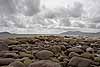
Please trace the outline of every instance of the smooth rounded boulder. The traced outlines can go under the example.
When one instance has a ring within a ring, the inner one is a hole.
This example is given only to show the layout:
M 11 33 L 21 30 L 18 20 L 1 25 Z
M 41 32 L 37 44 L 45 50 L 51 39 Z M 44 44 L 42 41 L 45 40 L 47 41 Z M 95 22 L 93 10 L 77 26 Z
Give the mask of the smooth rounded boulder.
M 30 67 L 61 67 L 61 65 L 59 63 L 53 62 L 49 60 L 40 60 L 42 61 L 38 61 L 33 63 L 28 66 Z
M 0 58 L 0 66 L 7 65 L 8 65 L 13 62 L 15 61 L 15 59 L 9 58 Z
M 68 66 L 77 67 L 91 67 L 91 65 L 99 65 L 99 63 L 97 63 L 89 59 L 78 57 L 75 57 L 71 58 L 71 59 L 68 64 Z
M 25 66 L 22 62 L 18 61 L 14 61 L 16 62 L 11 62 L 13 63 L 9 64 L 9 67 L 25 67 Z
M 36 57 L 39 59 L 45 60 L 48 59 L 53 56 L 53 52 L 47 50 L 44 50 L 40 51 L 36 53 Z

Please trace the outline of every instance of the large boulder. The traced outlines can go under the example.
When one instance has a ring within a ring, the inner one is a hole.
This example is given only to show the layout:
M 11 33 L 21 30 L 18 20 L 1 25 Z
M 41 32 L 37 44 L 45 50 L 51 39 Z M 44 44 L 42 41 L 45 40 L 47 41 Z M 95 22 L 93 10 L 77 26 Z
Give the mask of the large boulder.
M 38 61 L 33 63 L 28 66 L 30 67 L 61 67 L 59 63 L 53 62 L 49 60 L 40 60 L 42 61 Z
M 99 63 L 97 63 L 89 59 L 78 57 L 75 57 L 71 58 L 71 59 L 68 64 L 68 66 L 77 67 L 91 67 L 91 65 L 99 65 Z
M 2 56 L 5 58 L 18 58 L 18 54 L 14 53 L 6 53 Z
M 94 54 L 89 53 L 87 52 L 83 52 L 85 53 L 81 54 L 81 57 L 89 59 L 94 60 Z
M 25 66 L 22 62 L 18 61 L 14 61 L 16 62 L 11 62 L 13 63 L 9 64 L 9 67 L 25 67 Z
M 48 59 L 53 56 L 53 52 L 47 50 L 43 50 L 41 51 L 40 51 L 36 53 L 36 57 L 39 59 L 46 60 L 44 59 Z
M 7 65 L 8 65 L 13 62 L 15 61 L 15 59 L 9 58 L 0 58 L 0 66 Z

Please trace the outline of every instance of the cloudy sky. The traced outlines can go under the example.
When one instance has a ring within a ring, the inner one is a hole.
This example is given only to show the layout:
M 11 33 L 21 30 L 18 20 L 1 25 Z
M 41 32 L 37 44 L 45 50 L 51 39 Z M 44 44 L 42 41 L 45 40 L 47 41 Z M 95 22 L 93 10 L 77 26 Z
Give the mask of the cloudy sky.
M 13 33 L 32 34 L 30 33 L 37 34 L 56 34 L 67 31 L 75 31 L 92 32 L 100 32 L 100 0 L 0 0 L 0 31 L 7 31 Z

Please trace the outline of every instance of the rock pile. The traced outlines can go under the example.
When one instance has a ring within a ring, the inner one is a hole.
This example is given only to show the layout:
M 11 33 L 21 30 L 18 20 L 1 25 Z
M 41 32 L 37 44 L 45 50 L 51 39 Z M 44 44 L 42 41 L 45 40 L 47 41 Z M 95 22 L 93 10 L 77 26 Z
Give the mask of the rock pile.
M 36 36 L 34 37 L 22 37 L 10 38 L 2 40 L 0 40 L 0 67 L 100 67 L 100 38 L 95 38 L 95 39 L 92 37 L 85 37 L 63 36 Z

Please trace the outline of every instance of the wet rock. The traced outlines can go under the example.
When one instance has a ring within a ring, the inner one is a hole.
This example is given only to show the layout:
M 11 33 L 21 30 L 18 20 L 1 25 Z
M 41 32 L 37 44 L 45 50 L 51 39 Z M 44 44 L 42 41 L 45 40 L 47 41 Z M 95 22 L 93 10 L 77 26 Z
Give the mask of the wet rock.
M 12 62 L 12 63 L 8 65 L 11 67 L 25 67 L 25 66 L 22 62 L 18 61 L 14 61 L 16 62 Z
M 53 53 L 51 51 L 45 50 L 41 50 L 43 51 L 40 51 L 36 53 L 36 57 L 43 60 L 48 59 L 53 56 Z
M 33 63 L 28 66 L 30 67 L 60 67 L 62 66 L 58 63 L 53 62 L 48 60 L 40 60 L 42 61 L 38 61 Z
M 15 59 L 9 58 L 0 58 L 0 66 L 7 65 L 8 65 L 13 62 L 15 61 Z

